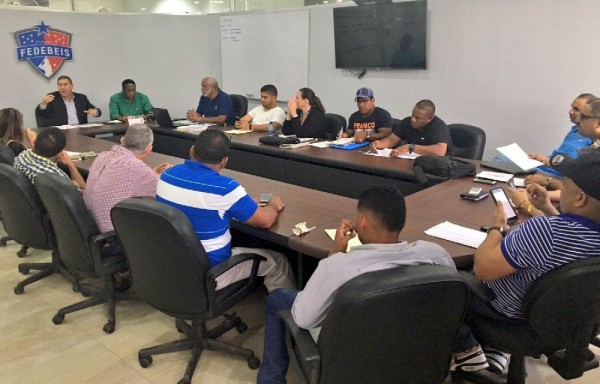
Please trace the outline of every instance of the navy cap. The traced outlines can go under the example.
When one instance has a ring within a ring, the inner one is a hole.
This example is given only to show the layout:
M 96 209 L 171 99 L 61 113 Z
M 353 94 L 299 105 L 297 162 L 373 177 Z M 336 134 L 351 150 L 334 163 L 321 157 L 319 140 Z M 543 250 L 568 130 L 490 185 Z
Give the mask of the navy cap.
M 370 99 L 374 97 L 374 93 L 373 92 L 370 88 L 364 87 L 362 88 L 361 88 L 356 92 L 356 96 L 355 101 L 358 99 Z
M 585 154 L 575 159 L 567 155 L 556 155 L 551 158 L 550 163 L 551 167 L 566 177 L 570 178 L 581 190 L 594 199 L 600 200 L 600 150 L 596 150 Z

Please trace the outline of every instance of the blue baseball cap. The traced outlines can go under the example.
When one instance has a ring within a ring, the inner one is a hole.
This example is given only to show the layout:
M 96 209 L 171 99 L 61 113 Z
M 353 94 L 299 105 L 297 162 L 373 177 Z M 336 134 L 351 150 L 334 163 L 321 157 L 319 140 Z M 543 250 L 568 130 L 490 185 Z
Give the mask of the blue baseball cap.
M 372 89 L 365 87 L 358 89 L 356 93 L 355 101 L 357 101 L 357 99 L 372 99 L 374 96 Z

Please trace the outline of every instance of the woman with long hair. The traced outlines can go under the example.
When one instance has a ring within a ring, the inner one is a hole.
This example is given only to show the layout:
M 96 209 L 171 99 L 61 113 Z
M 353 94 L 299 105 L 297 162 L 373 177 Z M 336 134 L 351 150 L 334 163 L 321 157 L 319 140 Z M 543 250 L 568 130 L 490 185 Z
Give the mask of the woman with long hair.
M 16 156 L 23 151 L 33 147 L 37 135 L 30 129 L 23 126 L 23 116 L 21 112 L 14 108 L 5 108 L 0 110 L 0 141 L 2 142 L 11 148 Z
M 324 138 L 327 131 L 327 122 L 324 115 L 325 110 L 320 100 L 310 88 L 302 88 L 296 93 L 296 97 L 288 100 L 288 108 L 282 130 L 285 135 L 295 134 L 298 137 Z

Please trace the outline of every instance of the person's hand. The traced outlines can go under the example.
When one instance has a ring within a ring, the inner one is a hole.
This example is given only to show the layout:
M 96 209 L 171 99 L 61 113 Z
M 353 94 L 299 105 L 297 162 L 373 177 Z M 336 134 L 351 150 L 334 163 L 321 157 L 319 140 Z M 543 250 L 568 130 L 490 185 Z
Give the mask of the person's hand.
M 249 122 L 247 121 L 237 121 L 235 124 L 238 129 L 246 130 L 250 130 Z
M 54 100 L 54 96 L 52 94 L 48 94 L 44 96 L 41 102 L 42 105 L 46 105 Z
M 493 219 L 492 226 L 498 226 L 502 228 L 507 232 L 510 228 L 507 222 L 507 218 L 505 212 L 504 213 L 503 203 L 501 202 L 496 202 L 496 205 Z
M 354 136 L 354 140 L 356 143 L 360 143 L 365 141 L 367 138 L 367 133 L 364 131 L 360 131 L 362 132 L 356 132 Z
M 291 115 L 292 113 L 292 116 L 296 113 L 297 107 L 296 99 L 294 98 L 288 100 L 288 110 Z
M 346 133 L 347 132 L 342 132 L 340 136 L 340 138 L 348 138 L 351 136 Z
M 549 166 L 549 157 L 539 154 L 528 154 L 528 157 L 535 160 L 542 162 L 545 166 Z
M 167 169 L 171 167 L 172 167 L 172 165 L 168 163 L 163 163 L 153 168 L 153 169 L 157 174 L 161 174 Z
M 343 219 L 338 226 L 334 239 L 334 242 L 330 250 L 329 255 L 336 253 L 342 252 L 346 252 L 347 247 L 350 240 L 356 236 L 353 225 L 349 220 Z
M 547 177 L 540 174 L 533 174 L 525 177 L 525 184 L 526 186 L 530 184 L 536 184 L 543 185 L 546 181 Z
M 276 196 L 272 196 L 270 200 L 268 201 L 267 205 L 272 207 L 276 209 L 278 212 L 284 209 L 285 205 L 282 201 L 280 197 Z
M 400 146 L 392 150 L 390 154 L 390 157 L 397 157 L 404 154 L 407 154 L 409 150 L 408 145 L 409 144 L 405 144 L 405 145 Z
M 98 114 L 98 109 L 94 108 L 90 108 L 92 109 L 84 110 L 84 114 L 85 113 L 93 117 L 97 117 L 99 113 Z
M 512 188 L 508 188 L 504 190 L 507 192 L 507 193 L 510 200 L 514 206 L 518 209 L 522 208 L 525 203 L 528 199 L 526 192 L 517 190 Z
M 186 118 L 191 121 L 194 122 L 201 122 L 202 118 L 200 114 L 193 110 L 188 110 L 186 114 Z
M 384 148 L 380 140 L 376 140 L 372 142 L 371 142 L 369 146 L 369 150 L 372 152 L 376 153 L 378 149 L 382 149 Z
M 543 187 L 538 184 L 533 183 L 528 185 L 526 189 L 529 201 L 533 204 L 534 207 L 544 212 L 546 212 L 553 209 L 553 207 L 547 190 Z
M 74 163 L 72 159 L 65 150 L 62 150 L 57 156 L 57 160 L 62 163 L 66 165 L 67 167 L 72 166 L 74 166 Z

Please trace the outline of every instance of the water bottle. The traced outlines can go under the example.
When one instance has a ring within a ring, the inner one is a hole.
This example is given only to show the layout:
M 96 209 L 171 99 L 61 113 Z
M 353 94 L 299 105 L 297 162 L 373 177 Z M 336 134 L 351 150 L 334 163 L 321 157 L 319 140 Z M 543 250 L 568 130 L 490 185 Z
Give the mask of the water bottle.
M 271 136 L 275 136 L 275 129 L 273 124 L 272 121 L 269 121 L 268 126 L 268 135 Z

